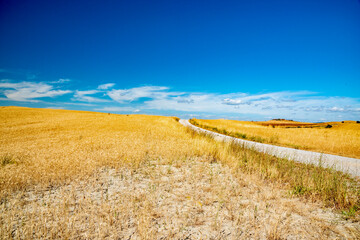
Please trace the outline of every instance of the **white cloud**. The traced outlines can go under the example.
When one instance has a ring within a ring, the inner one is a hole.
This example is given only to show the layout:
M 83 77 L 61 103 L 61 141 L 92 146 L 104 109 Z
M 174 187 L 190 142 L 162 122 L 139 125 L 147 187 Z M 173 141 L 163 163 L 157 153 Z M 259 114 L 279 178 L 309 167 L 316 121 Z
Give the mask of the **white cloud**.
M 105 108 L 100 108 L 95 110 L 110 112 L 140 112 L 140 109 L 138 109 L 131 107 L 103 107 Z
M 346 110 L 344 108 L 333 106 L 335 107 L 333 107 L 329 109 L 328 110 L 332 112 L 343 112 Z
M 144 106 L 145 109 L 153 109 L 165 111 L 170 110 L 193 113 L 223 115 L 223 114 L 235 116 L 237 115 L 260 116 L 264 117 L 275 116 L 283 118 L 305 120 L 313 120 L 315 121 L 326 116 L 329 120 L 336 116 L 331 112 L 346 112 L 353 115 L 349 116 L 353 118 L 359 115 L 358 109 L 360 105 L 359 101 L 353 98 L 316 96 L 315 93 L 304 91 L 285 91 L 281 92 L 275 92 L 263 94 L 248 94 L 242 93 L 220 94 L 196 93 L 182 93 L 180 97 L 170 92 L 163 94 L 166 97 L 158 97 L 145 101 Z M 191 101 L 179 101 L 179 99 L 191 99 Z M 331 107 L 335 104 L 342 107 Z
M 56 106 L 53 106 L 49 107 L 44 107 L 47 109 L 66 109 L 63 107 Z
M 51 83 L 55 84 L 59 84 L 64 83 L 72 81 L 71 80 L 67 78 L 60 78 L 59 80 L 50 82 Z
M 35 99 L 47 97 L 54 97 L 62 95 L 73 92 L 69 90 L 54 90 L 52 85 L 46 84 L 47 83 L 25 82 L 14 83 L 4 80 L 0 81 L 0 88 L 5 89 L 5 90 L 0 91 L 5 95 L 7 99 L 14 101 L 36 102 L 40 101 Z
M 82 91 L 76 90 L 74 96 L 75 97 L 71 100 L 77 101 L 88 102 L 96 103 L 95 102 L 99 103 L 104 102 L 109 102 L 109 100 L 104 99 L 96 97 L 89 96 L 89 95 L 93 95 L 101 92 L 97 90 L 92 90 Z
M 286 91 L 255 94 L 238 93 L 222 94 L 194 92 L 175 92 L 164 86 L 148 86 L 126 89 L 114 89 L 107 92 L 108 96 L 114 100 L 123 104 L 127 104 L 131 106 L 133 101 L 138 100 L 137 105 L 140 104 L 142 109 L 151 110 L 155 110 L 164 112 L 169 111 L 176 111 L 191 114 L 199 114 L 203 115 L 210 114 L 221 116 L 228 115 L 234 116 L 239 115 L 258 116 L 262 117 L 275 116 L 283 118 L 295 119 L 310 119 L 309 111 L 311 114 L 311 118 L 316 120 L 325 116 L 329 118 L 332 116 L 332 112 L 338 111 L 352 113 L 356 113 L 355 108 L 359 108 L 360 105 L 357 99 L 338 97 L 328 97 L 318 96 L 316 93 L 307 91 Z M 341 106 L 330 110 L 335 105 Z M 352 108 L 343 106 L 353 106 Z
M 116 83 L 109 83 L 105 84 L 99 85 L 97 89 L 104 90 L 106 90 L 113 87 L 115 84 Z
M 231 105 L 238 105 L 243 104 L 245 103 L 241 100 L 235 99 L 225 98 L 223 101 L 224 104 Z
M 78 90 L 74 90 L 74 95 L 71 102 L 67 102 L 54 104 L 61 107 L 64 104 L 81 105 L 90 109 L 108 112 L 133 112 L 144 111 L 148 113 L 161 114 L 179 114 L 183 116 L 199 116 L 228 117 L 237 118 L 240 116 L 246 116 L 242 118 L 264 119 L 269 117 L 299 120 L 318 121 L 322 119 L 331 120 L 338 120 L 340 114 L 345 119 L 351 119 L 355 120 L 360 119 L 360 102 L 358 98 L 321 96 L 316 93 L 305 91 L 287 91 L 253 94 L 243 93 L 239 92 L 224 94 L 197 92 L 180 92 L 174 91 L 165 86 L 146 86 L 127 89 L 112 89 L 115 83 L 108 83 L 97 86 L 97 89 L 84 91 Z M 49 83 L 23 82 L 15 83 L 8 80 L 2 80 L 0 83 L 0 100 L 39 102 L 39 98 L 52 97 L 60 96 L 72 92 L 69 90 L 64 90 L 56 89 Z M 60 79 L 52 84 L 63 83 L 70 81 L 67 79 Z M 110 102 L 114 105 L 116 101 L 122 106 L 106 106 L 105 104 Z
M 70 102 L 69 102 L 61 102 L 63 103 L 58 103 L 56 104 L 69 105 L 82 106 L 91 107 L 96 106 L 95 104 L 87 103 Z
M 177 102 L 180 103 L 185 103 L 190 104 L 194 103 L 194 99 L 187 97 L 177 97 L 174 99 L 177 99 Z
M 145 107 L 149 109 L 168 110 L 172 110 L 188 112 L 197 113 L 235 113 L 240 111 L 233 107 L 235 106 L 227 105 L 223 105 L 223 99 L 228 97 L 226 95 L 222 95 L 201 93 L 189 93 L 188 98 L 192 99 L 191 103 L 183 101 L 178 101 L 176 97 L 157 98 L 155 99 L 149 100 L 145 102 Z
M 350 106 L 339 107 L 335 106 L 333 107 L 325 109 L 329 112 L 351 112 L 355 113 L 360 112 L 360 108 L 354 108 Z
M 129 102 L 137 100 L 141 98 L 150 98 L 157 99 L 166 97 L 170 95 L 175 95 L 179 93 L 177 93 L 165 92 L 167 91 L 164 91 L 169 89 L 168 87 L 156 86 L 143 86 L 145 87 L 140 87 L 128 89 L 120 89 L 118 90 L 114 89 L 110 91 L 107 93 L 109 97 L 116 101 L 121 103 L 125 102 Z

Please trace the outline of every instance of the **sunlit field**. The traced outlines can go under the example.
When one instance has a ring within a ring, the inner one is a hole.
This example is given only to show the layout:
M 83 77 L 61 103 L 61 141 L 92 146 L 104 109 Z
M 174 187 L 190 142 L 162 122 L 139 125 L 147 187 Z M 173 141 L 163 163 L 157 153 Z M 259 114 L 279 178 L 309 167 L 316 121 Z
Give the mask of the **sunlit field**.
M 320 152 L 356 158 L 360 158 L 360 124 L 353 121 L 319 123 L 315 124 L 311 123 L 305 123 L 290 121 L 277 121 L 255 122 L 245 121 L 227 120 L 221 119 L 215 120 L 193 119 L 192 122 L 196 125 L 207 129 L 212 130 L 236 137 L 254 141 L 293 148 Z
M 217 142 L 209 137 L 192 132 L 180 124 L 177 118 L 145 115 L 121 115 L 104 113 L 10 107 L 0 107 L 0 239 L 105 239 L 250 239 L 266 239 L 294 238 L 299 239 L 340 238 L 355 239 L 360 237 L 359 220 L 360 195 L 358 182 L 345 174 L 316 166 L 297 163 L 260 153 L 229 143 Z

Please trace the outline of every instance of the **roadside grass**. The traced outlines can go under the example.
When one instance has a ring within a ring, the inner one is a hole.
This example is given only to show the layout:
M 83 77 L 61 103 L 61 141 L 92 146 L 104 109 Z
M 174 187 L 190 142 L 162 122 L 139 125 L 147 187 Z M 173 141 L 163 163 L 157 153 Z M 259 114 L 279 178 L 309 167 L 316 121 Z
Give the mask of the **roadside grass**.
M 360 158 L 360 125 L 353 121 L 333 122 L 317 124 L 307 123 L 298 123 L 289 121 L 285 123 L 278 121 L 259 122 L 241 121 L 218 119 L 220 120 L 190 119 L 191 123 L 199 127 L 234 137 L 259 142 L 305 150 L 309 150 L 314 151 L 356 158 Z M 325 126 L 332 126 L 330 129 Z
M 351 218 L 357 221 L 360 220 L 360 186 L 358 180 L 342 172 L 327 168 L 322 167 L 320 159 L 318 164 L 306 164 L 297 162 L 283 158 L 281 158 L 258 152 L 233 142 L 220 142 L 222 146 L 211 152 L 210 157 L 213 161 L 219 161 L 228 165 L 235 170 L 257 175 L 265 180 L 277 183 L 289 190 L 289 194 L 303 197 L 312 201 L 320 201 L 324 203 L 326 207 L 337 209 L 343 213 L 346 218 Z M 199 134 L 205 138 L 213 138 L 209 135 L 192 130 L 188 130 L 194 134 Z
M 194 125 L 204 129 L 216 132 L 222 134 L 237 138 L 239 138 L 252 141 L 263 143 L 267 141 L 263 138 L 259 136 L 250 136 L 244 133 L 236 132 L 229 131 L 223 128 L 221 128 L 210 126 L 206 124 L 200 124 L 197 119 L 190 119 L 189 122 Z M 270 140 L 270 141 L 275 143 L 276 142 L 276 138 L 275 137 Z

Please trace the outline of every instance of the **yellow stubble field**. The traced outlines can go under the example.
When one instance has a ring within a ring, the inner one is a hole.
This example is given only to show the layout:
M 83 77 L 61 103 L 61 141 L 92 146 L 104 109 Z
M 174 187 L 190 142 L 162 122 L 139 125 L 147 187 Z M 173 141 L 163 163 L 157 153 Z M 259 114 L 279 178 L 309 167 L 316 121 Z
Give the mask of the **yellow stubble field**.
M 356 158 L 360 158 L 360 124 L 354 121 L 334 122 L 330 122 L 317 124 L 288 121 L 275 121 L 257 122 L 245 121 L 227 120 L 221 119 L 215 120 L 193 119 L 193 122 L 199 126 L 219 132 L 224 132 L 229 135 L 250 140 L 276 145 L 294 148 L 344 156 Z M 331 124 L 331 128 L 325 128 Z
M 356 238 L 360 236 L 359 225 L 350 219 L 358 219 L 360 202 L 357 182 L 341 173 L 280 159 L 227 143 L 217 142 L 210 138 L 190 131 L 183 126 L 173 117 L 141 115 L 123 115 L 91 112 L 14 107 L 0 107 L 0 239 L 115 239 L 182 239 L 190 236 L 194 238 L 267 238 L 271 239 L 286 238 L 297 235 L 301 238 Z

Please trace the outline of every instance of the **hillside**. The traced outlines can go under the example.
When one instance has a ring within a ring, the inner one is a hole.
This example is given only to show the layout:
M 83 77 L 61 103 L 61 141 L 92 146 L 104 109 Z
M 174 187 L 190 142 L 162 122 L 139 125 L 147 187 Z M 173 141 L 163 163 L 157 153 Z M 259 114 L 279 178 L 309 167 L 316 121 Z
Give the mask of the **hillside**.
M 358 195 L 355 183 L 345 175 L 315 167 L 307 167 L 224 143 L 218 142 L 190 131 L 178 123 L 176 118 L 144 115 L 121 115 L 91 112 L 10 107 L 0 107 L 0 239 L 102 239 L 106 238 L 133 239 L 246 239 L 250 238 L 263 239 L 295 238 L 300 239 L 339 238 L 355 239 L 360 236 L 357 208 Z M 311 185 L 320 183 L 322 188 L 310 189 Z M 299 174 L 285 174 L 284 170 Z M 322 180 L 316 181 L 320 175 Z

